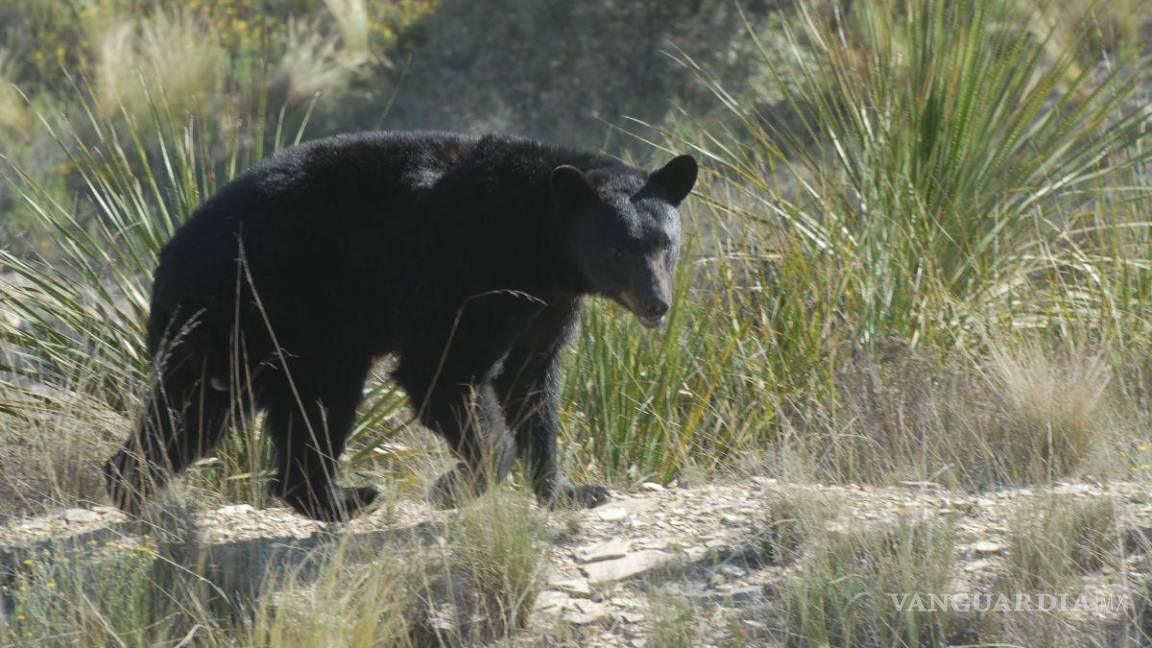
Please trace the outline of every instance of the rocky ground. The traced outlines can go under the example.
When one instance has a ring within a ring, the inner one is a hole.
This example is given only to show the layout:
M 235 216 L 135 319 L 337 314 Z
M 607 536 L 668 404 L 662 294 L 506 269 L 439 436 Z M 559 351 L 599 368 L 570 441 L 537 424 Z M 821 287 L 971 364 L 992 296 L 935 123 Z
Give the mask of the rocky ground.
M 803 557 L 786 562 L 767 548 L 782 498 L 811 497 L 829 505 L 828 524 L 854 529 L 908 517 L 949 520 L 955 530 L 955 590 L 980 593 L 991 586 L 1007 557 L 1012 517 L 1038 497 L 1107 498 L 1114 505 L 1123 543 L 1118 556 L 1081 580 L 1083 591 L 1126 597 L 1148 564 L 1144 552 L 1152 533 L 1152 495 L 1146 485 L 1134 483 L 1066 483 L 1034 490 L 1013 490 L 984 495 L 957 495 L 928 482 L 888 488 L 786 484 L 755 476 L 736 483 L 673 487 L 645 484 L 632 493 L 617 493 L 609 504 L 590 511 L 551 514 L 550 565 L 526 628 L 514 635 L 516 645 L 629 646 L 650 645 L 654 600 L 675 600 L 693 612 L 694 643 L 705 645 L 783 645 L 774 612 L 774 595 L 781 584 L 805 568 Z M 205 575 L 227 592 L 255 591 L 266 581 L 267 570 L 320 549 L 342 531 L 347 539 L 379 548 L 398 538 L 433 544 L 450 512 L 436 511 L 421 502 L 400 500 L 339 528 L 301 518 L 282 508 L 259 510 L 247 505 L 228 506 L 190 516 Z M 43 516 L 8 521 L 0 531 L 0 577 L 11 580 L 27 561 L 50 547 L 53 552 L 81 551 L 108 543 L 145 543 L 139 526 L 111 508 L 59 510 Z M 1071 611 L 1063 621 L 1103 639 L 1097 645 L 1143 645 L 1131 636 L 1132 607 Z

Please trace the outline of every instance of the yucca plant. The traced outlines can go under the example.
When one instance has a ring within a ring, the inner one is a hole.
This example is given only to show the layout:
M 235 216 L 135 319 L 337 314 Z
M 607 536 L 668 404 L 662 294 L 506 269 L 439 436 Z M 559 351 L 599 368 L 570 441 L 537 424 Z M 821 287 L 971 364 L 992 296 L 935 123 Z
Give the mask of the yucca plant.
M 741 278 L 734 302 L 762 313 L 748 333 L 760 341 L 766 362 L 745 365 L 778 398 L 795 406 L 783 409 L 793 424 L 767 433 L 813 428 L 813 403 L 827 407 L 837 402 L 841 371 L 848 365 L 884 360 L 895 349 L 978 364 L 992 346 L 1010 346 L 1017 331 L 1029 329 L 1070 346 L 1119 341 L 1131 349 L 1147 325 L 1138 303 L 1148 293 L 1147 244 L 1149 189 L 1139 170 L 1148 157 L 1148 112 L 1131 95 L 1139 67 L 1129 60 L 1096 67 L 1082 66 L 1084 37 L 1060 48 L 1019 3 L 996 0 L 879 0 L 853 3 L 845 14 L 820 3 L 803 3 L 782 29 L 759 36 L 752 25 L 765 77 L 744 89 L 726 88 L 685 54 L 678 55 L 725 107 L 720 127 L 681 122 L 668 136 L 694 145 L 723 180 L 704 185 L 704 197 L 726 225 L 721 270 Z
M 924 344 L 953 345 L 972 341 L 996 326 L 1017 324 L 1043 314 L 1040 297 L 1049 289 L 1066 296 L 1065 286 L 1051 286 L 1050 270 L 1065 261 L 1067 242 L 1084 223 L 1095 192 L 1110 184 L 1126 186 L 1130 170 L 1147 157 L 1141 146 L 1147 136 L 1145 112 L 1130 100 L 1132 86 L 1126 67 L 1103 70 L 1076 66 L 1077 43 L 1053 54 L 1044 36 L 1037 36 L 1017 3 L 998 0 L 876 0 L 854 4 L 848 14 L 827 16 L 812 3 L 802 3 L 796 20 L 771 44 L 758 41 L 769 85 L 782 99 L 724 90 L 686 56 L 681 57 L 722 100 L 740 128 L 732 133 L 702 133 L 699 145 L 734 182 L 726 190 L 745 193 L 742 201 L 716 200 L 717 206 L 744 221 L 767 224 L 785 243 L 769 242 L 779 255 L 765 258 L 774 272 L 787 277 L 790 256 L 800 253 L 837 278 L 830 286 L 816 271 L 809 281 L 810 304 L 833 299 L 834 308 L 822 310 L 851 324 L 853 341 L 874 349 L 892 336 Z M 787 128 L 778 113 L 794 115 Z
M 234 175 L 283 145 L 290 134 L 283 110 L 272 129 L 262 116 L 270 113 L 259 101 L 254 119 L 202 121 L 170 110 L 162 92 L 148 95 L 149 117 L 142 121 L 125 112 L 115 118 L 103 117 L 86 102 L 77 126 L 52 126 L 66 119 L 42 117 L 41 122 L 64 153 L 82 191 L 67 199 L 7 159 L 3 177 L 17 187 L 37 225 L 53 242 L 50 257 L 22 256 L 0 249 L 0 264 L 14 272 L 20 280 L 0 283 L 0 301 L 12 316 L 0 319 L 0 340 L 4 341 L 5 356 L 0 358 L 0 406 L 10 416 L 28 418 L 74 406 L 78 399 L 133 419 L 152 374 L 151 360 L 145 355 L 144 335 L 152 273 L 160 247 L 201 202 Z M 229 497 L 262 498 L 260 479 L 268 449 L 251 425 L 241 424 L 219 451 L 224 470 L 209 471 Z M 390 389 L 376 389 L 366 408 L 371 414 L 359 429 L 361 434 L 404 404 Z M 305 113 L 290 143 L 301 140 L 308 117 Z M 128 428 L 113 434 L 126 437 Z

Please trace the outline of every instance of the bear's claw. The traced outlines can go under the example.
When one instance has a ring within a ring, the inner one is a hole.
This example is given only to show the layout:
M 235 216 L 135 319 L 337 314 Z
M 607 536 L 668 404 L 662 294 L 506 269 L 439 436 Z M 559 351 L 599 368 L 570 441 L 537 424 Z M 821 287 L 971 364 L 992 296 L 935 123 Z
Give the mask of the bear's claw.
M 300 514 L 318 520 L 332 522 L 343 522 L 355 517 L 360 510 L 372 504 L 381 493 L 375 486 L 366 486 L 347 488 L 333 485 L 322 491 L 327 497 L 319 497 L 313 492 L 305 492 L 298 496 L 284 496 L 283 499 Z
M 597 507 L 607 502 L 610 498 L 610 491 L 604 486 L 592 484 L 585 484 L 581 485 L 565 485 L 554 495 L 550 499 L 549 503 L 552 509 L 561 508 L 588 509 Z

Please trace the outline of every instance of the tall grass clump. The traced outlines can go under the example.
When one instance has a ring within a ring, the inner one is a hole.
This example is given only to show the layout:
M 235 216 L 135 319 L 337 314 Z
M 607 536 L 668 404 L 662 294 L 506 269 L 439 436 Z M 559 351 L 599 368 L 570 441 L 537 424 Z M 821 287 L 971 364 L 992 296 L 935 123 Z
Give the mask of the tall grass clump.
M 172 644 L 225 635 L 224 628 L 246 615 L 246 611 L 232 606 L 222 592 L 186 566 L 173 561 L 153 538 L 90 537 L 84 542 L 61 542 L 32 549 L 4 575 L 3 606 L 0 610 L 0 643 L 6 646 L 91 647 L 115 645 L 139 647 Z
M 780 605 L 783 644 L 789 646 L 844 646 L 859 647 L 945 645 L 964 636 L 960 620 L 955 613 L 907 603 L 911 597 L 946 597 L 953 563 L 953 529 L 943 523 L 902 519 L 895 524 L 857 529 L 829 529 L 812 536 L 810 563 L 782 586 Z
M 1128 472 L 1124 456 L 1136 447 L 1136 414 L 1111 393 L 1114 371 L 1102 354 L 1079 348 L 1065 349 L 1016 338 L 1008 346 L 991 348 L 986 358 L 954 357 L 944 361 L 906 349 L 877 358 L 850 361 L 837 377 L 840 402 L 811 407 L 805 427 L 786 427 L 788 450 L 781 459 L 804 476 L 850 482 L 890 483 L 894 481 L 926 479 L 960 489 L 987 489 L 1083 475 L 1120 478 Z
M 144 20 L 121 20 L 103 24 L 90 18 L 90 36 L 95 44 L 96 62 L 94 72 L 96 106 L 106 115 L 117 115 L 122 109 L 133 115 L 143 115 L 149 106 L 148 88 L 161 88 L 171 103 L 182 110 L 191 110 L 199 103 L 206 104 L 215 98 L 224 79 L 227 54 L 211 29 L 193 14 L 184 12 L 158 13 Z M 99 13 L 90 12 L 82 15 L 95 16 Z
M 685 262 L 678 271 L 671 312 L 663 329 L 646 333 L 618 308 L 592 301 L 584 316 L 580 334 L 570 350 L 564 385 L 564 402 L 569 406 L 564 427 L 575 469 L 591 472 L 598 478 L 668 481 L 687 463 L 693 462 L 710 471 L 728 462 L 754 438 L 756 428 L 774 405 L 769 397 L 742 377 L 743 331 L 750 325 L 737 314 L 719 320 L 716 315 L 724 312 L 723 294 L 691 293 L 691 286 L 702 279 L 696 266 Z
M 304 568 L 281 583 L 274 583 L 256 603 L 245 644 L 258 648 L 278 648 L 292 646 L 361 646 L 382 645 L 402 647 L 422 645 L 412 639 L 421 606 L 417 597 L 419 581 L 414 565 L 418 560 L 408 564 L 400 555 L 382 555 L 368 563 L 349 560 L 342 549 L 323 556 L 327 562 L 315 566 L 318 572 L 314 578 L 306 578 Z
M 1050 496 L 1017 511 L 1008 528 L 1008 583 L 1005 589 L 1015 591 L 1067 591 L 1076 577 L 1099 570 L 1113 559 L 1120 547 L 1120 534 L 1115 503 L 1107 497 L 1071 500 Z
M 152 560 L 147 549 L 120 548 L 114 545 L 101 555 L 64 557 L 47 550 L 37 556 L 26 558 L 20 566 L 25 570 L 14 579 L 9 592 L 12 608 L 10 614 L 0 613 L 1 636 L 7 635 L 5 645 L 92 646 L 118 642 L 122 645 L 146 645 L 151 634 L 148 627 L 152 610 L 162 597 L 154 592 L 149 582 Z
M 472 600 L 461 609 L 473 609 L 489 618 L 490 629 L 506 632 L 525 626 L 539 592 L 543 589 L 548 547 L 544 541 L 545 522 L 525 495 L 498 490 L 480 498 L 459 513 L 448 525 L 447 536 L 451 543 L 451 556 L 446 565 L 457 596 L 467 592 Z M 467 626 L 470 622 L 462 619 L 461 626 Z
M 1129 103 L 1132 85 L 1123 71 L 1084 71 L 1070 78 L 1076 47 L 1051 55 L 1012 4 L 993 0 L 888 0 L 861 4 L 836 21 L 803 4 L 799 22 L 784 31 L 785 61 L 762 44 L 766 70 L 784 94 L 778 108 L 794 110 L 800 127 L 788 130 L 764 114 L 753 97 L 740 101 L 713 84 L 742 129 L 727 140 L 720 133 L 704 134 L 704 151 L 736 181 L 725 188 L 745 193 L 744 200 L 717 202 L 742 222 L 761 222 L 772 227 L 783 241 L 768 248 L 783 258 L 798 252 L 820 264 L 800 266 L 812 277 L 809 290 L 833 288 L 811 296 L 835 300 L 831 315 L 843 316 L 852 328 L 850 340 L 874 350 L 893 335 L 915 344 L 948 347 L 973 342 L 1008 325 L 1046 325 L 1051 305 L 1067 316 L 1076 305 L 1066 285 L 1052 282 L 1051 272 L 1069 259 L 1061 248 L 1091 216 L 1095 198 L 1104 186 L 1127 186 L 1130 169 L 1141 160 L 1147 114 Z M 773 277 L 790 271 L 788 258 L 770 264 Z M 807 137 L 815 146 L 799 145 Z
M 712 336 L 741 335 L 726 370 L 734 383 L 756 387 L 759 396 L 744 403 L 757 416 L 753 436 L 785 457 L 791 445 L 815 433 L 871 445 L 882 456 L 889 447 L 869 431 L 839 434 L 854 421 L 843 412 L 852 367 L 884 364 L 894 351 L 977 374 L 996 347 L 1015 347 L 1026 333 L 1057 353 L 1100 347 L 1120 374 L 1144 373 L 1131 350 L 1144 348 L 1149 323 L 1139 298 L 1148 294 L 1149 189 L 1141 168 L 1147 160 L 1148 110 L 1133 97 L 1135 65 L 1082 66 L 1087 37 L 1056 47 L 1051 32 L 1040 33 L 1020 3 L 1001 0 L 880 0 L 834 10 L 821 3 L 803 3 L 777 36 L 758 41 L 764 76 L 748 88 L 726 88 L 685 54 L 677 55 L 713 92 L 727 113 L 718 123 L 683 121 L 664 133 L 673 145 L 694 147 L 714 172 L 699 189 L 711 215 L 700 234 L 717 249 L 703 260 L 697 290 L 719 296 L 711 305 Z M 894 466 L 927 479 L 949 463 L 941 458 L 951 427 L 937 437 L 919 439 L 918 464 Z M 1073 463 L 1057 463 L 1042 471 L 1045 478 L 1065 473 Z M 1117 390 L 1142 389 L 1136 380 L 1109 386 Z M 824 450 L 813 462 L 827 463 Z
M 128 435 L 152 375 L 151 360 L 145 355 L 144 326 L 149 306 L 149 289 L 158 251 L 201 202 L 226 181 L 264 156 L 266 139 L 274 149 L 283 144 L 282 122 L 272 131 L 261 119 L 201 121 L 169 105 L 164 94 L 148 95 L 147 119 L 141 121 L 127 114 L 106 118 L 89 102 L 83 116 L 91 142 L 72 130 L 52 129 L 49 115 L 41 119 L 79 178 L 83 190 L 66 203 L 38 177 L 5 158 L 0 173 L 18 192 L 37 228 L 47 233 L 55 244 L 49 256 L 0 250 L 0 265 L 13 273 L 15 280 L 0 282 L 0 302 L 9 316 L 0 319 L 0 335 L 4 352 L 0 360 L 0 415 L 11 417 L 13 434 L 34 437 L 49 426 L 59 433 L 101 439 L 107 450 L 87 456 L 90 474 L 112 444 Z M 234 497 L 259 499 L 262 447 L 244 420 L 221 450 L 223 470 L 213 472 L 219 487 Z M 92 422 L 105 422 L 94 429 L 76 430 Z M 96 499 L 100 494 L 89 491 L 83 498 Z
M 691 648 L 699 643 L 699 622 L 691 603 L 671 595 L 664 594 L 650 597 L 650 645 L 671 648 Z

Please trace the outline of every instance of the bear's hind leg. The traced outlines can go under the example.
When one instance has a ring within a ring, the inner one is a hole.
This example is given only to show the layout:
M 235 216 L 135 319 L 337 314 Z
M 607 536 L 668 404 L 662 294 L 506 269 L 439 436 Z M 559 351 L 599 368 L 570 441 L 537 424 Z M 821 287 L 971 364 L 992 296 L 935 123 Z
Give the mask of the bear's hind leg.
M 339 458 L 355 420 L 355 415 L 369 367 L 369 361 L 331 362 L 318 369 L 308 370 L 298 365 L 293 374 L 296 383 L 279 386 L 264 405 L 268 408 L 267 426 L 277 452 L 277 475 L 272 485 L 273 493 L 303 515 L 325 521 L 338 521 L 350 519 L 362 508 L 372 503 L 379 493 L 374 487 L 344 488 L 334 482 Z
M 207 453 L 218 443 L 227 427 L 232 395 L 213 386 L 212 364 L 207 356 L 193 357 L 184 356 L 181 360 L 172 359 L 161 369 L 159 382 L 153 389 L 147 407 L 133 435 L 104 466 L 106 487 L 114 503 L 129 514 L 138 514 L 144 501 L 160 490 L 170 478 Z
M 455 468 L 439 478 L 430 497 L 434 504 L 443 508 L 458 506 L 462 497 L 481 495 L 490 485 L 499 483 L 505 479 L 517 457 L 516 443 L 507 426 L 504 414 L 491 379 L 487 378 L 473 382 L 441 376 L 433 388 L 431 376 L 424 375 L 424 368 L 403 362 L 393 375 L 417 405 L 422 422 L 445 439 L 461 460 Z

